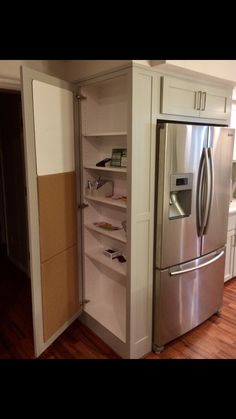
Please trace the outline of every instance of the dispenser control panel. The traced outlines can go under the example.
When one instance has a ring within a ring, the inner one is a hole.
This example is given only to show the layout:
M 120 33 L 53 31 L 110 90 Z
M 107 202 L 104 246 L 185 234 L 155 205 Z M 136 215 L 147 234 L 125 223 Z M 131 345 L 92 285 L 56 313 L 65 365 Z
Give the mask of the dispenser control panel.
M 192 189 L 193 177 L 193 173 L 185 173 L 183 174 L 171 174 L 170 181 L 170 190 L 172 191 L 187 190 Z

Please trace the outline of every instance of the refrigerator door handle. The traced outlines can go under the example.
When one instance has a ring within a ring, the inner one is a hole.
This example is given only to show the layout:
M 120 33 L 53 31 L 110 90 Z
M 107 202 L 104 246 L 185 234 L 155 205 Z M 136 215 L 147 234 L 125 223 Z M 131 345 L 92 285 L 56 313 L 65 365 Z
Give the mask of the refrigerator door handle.
M 203 175 L 205 168 L 205 163 L 204 154 L 203 154 L 200 161 L 199 172 L 198 184 L 197 189 L 197 227 L 199 237 L 202 224 L 202 198 L 203 180 Z
M 199 222 L 198 235 L 201 237 L 203 234 L 204 229 L 208 218 L 210 199 L 211 195 L 210 184 L 210 166 L 208 156 L 207 148 L 205 147 L 204 146 L 203 153 L 203 158 L 201 168 L 199 184 L 198 205 L 198 218 Z M 204 197 L 205 198 L 205 202 L 203 204 L 203 202 Z
M 212 150 L 209 146 L 208 150 L 208 154 L 209 158 L 208 158 L 210 170 L 210 196 L 209 207 L 207 213 L 207 217 L 206 222 L 203 233 L 204 235 L 207 234 L 207 230 L 208 230 L 210 216 L 212 208 L 213 199 L 214 187 L 214 170 L 213 161 Z
M 169 270 L 169 272 L 170 276 L 182 275 L 182 274 L 197 270 L 202 268 L 208 265 L 213 263 L 219 259 L 223 256 L 225 251 L 223 249 L 220 253 L 210 260 L 202 264 L 195 267 L 190 268 L 188 269 L 176 271 L 173 271 Z

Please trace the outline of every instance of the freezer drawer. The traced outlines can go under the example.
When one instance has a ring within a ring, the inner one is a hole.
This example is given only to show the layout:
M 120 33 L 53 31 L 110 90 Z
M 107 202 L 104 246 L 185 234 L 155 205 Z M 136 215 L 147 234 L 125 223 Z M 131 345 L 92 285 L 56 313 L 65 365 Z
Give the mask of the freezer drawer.
M 167 269 L 163 270 L 156 270 L 154 282 L 154 329 L 153 338 L 154 348 L 161 347 L 167 343 L 189 331 L 207 319 L 221 308 L 223 300 L 224 273 L 225 257 L 225 247 L 214 252 L 190 262 Z

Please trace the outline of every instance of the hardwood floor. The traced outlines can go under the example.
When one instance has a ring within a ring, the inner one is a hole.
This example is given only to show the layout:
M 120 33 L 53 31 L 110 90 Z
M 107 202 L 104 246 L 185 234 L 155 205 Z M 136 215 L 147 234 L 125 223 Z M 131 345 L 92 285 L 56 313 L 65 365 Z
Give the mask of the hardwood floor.
M 2 255 L 0 258 L 0 359 L 9 359 L 16 358 L 20 359 L 25 358 L 33 358 L 33 332 L 31 306 L 30 279 L 16 267 L 8 261 L 8 259 Z
M 0 257 L 0 359 L 33 359 L 33 333 L 31 307 L 30 280 L 5 258 Z M 223 308 L 219 317 L 215 315 L 198 327 L 167 345 L 162 353 L 158 355 L 151 353 L 143 358 L 150 359 L 236 359 L 236 277 L 225 284 Z M 118 359 L 119 357 L 102 341 L 77 320 L 41 355 L 39 359 Z
M 4 257 L 0 255 L 0 359 L 34 359 L 33 340 L 33 331 L 31 305 L 30 280 L 20 271 Z M 120 358 L 107 345 L 84 326 L 77 320 L 39 357 L 42 359 L 113 359 Z

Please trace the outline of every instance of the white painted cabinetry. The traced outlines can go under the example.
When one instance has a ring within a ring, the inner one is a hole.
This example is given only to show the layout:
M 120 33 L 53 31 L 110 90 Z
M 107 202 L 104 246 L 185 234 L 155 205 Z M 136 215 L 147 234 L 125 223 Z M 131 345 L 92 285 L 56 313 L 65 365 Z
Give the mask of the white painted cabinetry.
M 226 124 L 230 117 L 231 105 L 231 98 L 232 88 L 222 88 L 199 83 L 192 81 L 170 76 L 162 76 L 162 87 L 161 110 L 161 114 L 166 114 L 183 116 L 200 118 L 215 119 L 222 122 L 222 124 Z
M 131 68 L 92 78 L 79 84 L 80 110 L 80 149 L 82 220 L 83 266 L 83 298 L 85 302 L 81 320 L 124 358 L 138 358 L 151 351 L 152 339 L 152 283 L 153 231 L 155 139 L 155 121 L 152 117 L 153 105 L 153 95 L 154 73 L 138 68 Z M 127 166 L 122 168 L 114 166 L 96 167 L 97 163 L 106 158 L 111 158 L 113 149 L 127 149 Z M 87 185 L 94 185 L 99 178 L 113 183 L 113 191 L 110 196 L 98 195 L 96 189 L 89 190 Z M 122 263 L 117 259 L 112 260 L 103 254 L 106 249 L 120 250 L 127 261 Z M 120 229 L 112 231 L 104 229 L 94 223 L 105 222 Z M 126 233 L 122 227 L 122 221 L 126 221 Z
M 232 278 L 232 277 L 236 276 L 236 213 L 232 213 L 234 214 L 229 214 L 228 229 L 227 236 L 226 251 L 225 272 L 224 280 L 225 282 Z
M 31 275 L 33 303 L 35 353 L 37 357 L 78 317 L 116 352 L 123 358 L 140 358 L 152 350 L 152 300 L 153 264 L 155 139 L 158 104 L 156 93 L 158 86 L 156 73 L 144 68 L 129 66 L 121 69 L 91 77 L 73 85 L 29 69 L 24 69 L 22 73 L 24 100 L 24 113 L 27 172 L 27 181 L 30 234 Z M 95 166 L 101 160 L 112 157 L 112 149 L 127 149 L 127 159 L 123 153 L 123 167 L 111 166 Z M 127 261 L 110 258 L 103 253 L 109 249 L 120 250 Z M 99 225 L 101 221 L 119 230 L 102 229 Z M 106 190 L 98 189 L 97 185 L 105 185 Z M 126 221 L 126 232 L 122 227 L 122 221 Z M 107 188 L 112 182 L 113 190 Z M 53 247 L 53 258 L 49 253 Z M 49 252 L 44 257 L 45 249 Z

